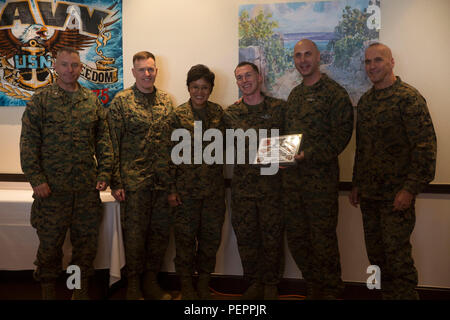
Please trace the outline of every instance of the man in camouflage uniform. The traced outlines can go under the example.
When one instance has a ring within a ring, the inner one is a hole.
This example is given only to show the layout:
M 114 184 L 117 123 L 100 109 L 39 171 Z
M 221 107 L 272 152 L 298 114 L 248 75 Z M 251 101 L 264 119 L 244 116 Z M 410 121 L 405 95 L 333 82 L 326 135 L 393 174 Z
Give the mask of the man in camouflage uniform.
M 82 66 L 78 52 L 71 48 L 64 48 L 57 53 L 55 69 L 58 75 L 56 82 L 36 92 L 27 104 L 22 119 L 22 128 L 20 146 L 22 170 L 35 191 L 31 214 L 31 224 L 36 230 L 40 242 L 37 254 L 35 278 L 41 282 L 43 299 L 56 299 L 55 283 L 62 269 L 62 246 L 69 227 L 73 249 L 72 263 L 81 268 L 81 289 L 74 290 L 73 299 L 88 299 L 88 279 L 93 273 L 93 263 L 97 250 L 99 225 L 101 221 L 102 211 L 99 191 L 105 190 L 110 180 L 113 161 L 113 154 L 107 121 L 106 111 L 92 92 L 78 84 L 77 80 L 80 75 Z
M 435 132 L 425 99 L 417 90 L 393 74 L 394 60 L 388 47 L 379 43 L 374 43 L 367 48 L 365 55 L 365 66 L 367 74 L 374 86 L 359 99 L 357 110 L 356 149 L 353 176 L 353 187 L 349 202 L 356 207 L 360 203 L 362 212 L 367 253 L 371 264 L 379 266 L 381 271 L 381 284 L 383 299 L 419 299 L 415 289 L 418 282 L 418 276 L 411 253 L 410 237 L 415 225 L 415 198 L 428 183 L 434 179 L 437 149 Z
M 172 192 L 169 197 L 169 204 L 175 208 L 174 229 L 176 248 L 175 266 L 181 281 L 182 299 L 191 300 L 199 298 L 203 300 L 211 298 L 209 287 L 210 274 L 215 271 L 216 255 L 221 239 L 221 234 L 225 213 L 225 191 L 223 169 L 223 157 L 216 163 L 209 164 L 202 158 L 200 163 L 194 163 L 194 143 L 201 143 L 203 151 L 212 142 L 206 141 L 194 141 L 194 127 L 200 124 L 202 137 L 206 130 L 217 129 L 223 136 L 225 132 L 225 126 L 223 120 L 224 112 L 221 106 L 208 100 L 213 88 L 215 75 L 205 65 L 196 65 L 189 70 L 187 80 L 188 91 L 191 97 L 189 101 L 179 106 L 170 114 L 168 124 L 169 128 L 167 141 L 170 141 L 170 134 L 177 129 L 184 129 L 189 132 L 191 144 L 190 148 L 192 157 L 189 158 L 190 163 L 172 164 L 171 177 Z M 193 287 L 192 276 L 196 270 L 199 275 L 196 292 Z M 170 150 L 164 154 L 170 155 Z M 174 142 L 169 145 L 174 146 Z M 223 144 L 218 145 L 222 148 Z
M 242 299 L 278 299 L 277 285 L 281 276 L 283 263 L 282 237 L 283 233 L 283 225 L 282 212 L 280 204 L 280 189 L 281 185 L 280 174 L 270 175 L 261 175 L 261 167 L 250 164 L 254 159 L 247 159 L 247 164 L 235 164 L 232 182 L 232 225 L 236 234 L 238 246 L 245 277 L 249 279 L 250 285 Z M 261 91 L 262 77 L 254 64 L 247 62 L 241 62 L 235 69 L 236 82 L 244 97 L 239 103 L 229 106 L 226 111 L 226 122 L 230 128 L 244 130 L 253 129 L 257 131 L 259 142 L 259 129 L 266 129 L 269 137 L 271 129 L 281 129 L 285 105 L 284 101 L 264 95 Z M 245 153 L 247 158 L 249 146 L 246 141 Z M 237 150 L 238 153 L 245 150 Z
M 341 278 L 340 261 L 336 231 L 338 216 L 338 194 L 339 172 L 338 156 L 344 149 L 351 138 L 353 127 L 353 108 L 347 92 L 336 82 L 320 71 L 320 52 L 311 40 L 300 40 L 294 48 L 294 62 L 304 81 L 292 90 L 288 98 L 285 125 L 286 134 L 303 133 L 303 140 L 300 154 L 296 156 L 298 162 L 297 166 L 283 170 L 283 191 L 286 221 L 286 231 L 289 248 L 307 284 L 307 299 L 334 299 L 339 295 L 343 285 Z
M 121 222 L 123 231 L 126 254 L 126 269 L 128 280 L 127 299 L 139 299 L 143 297 L 141 289 L 141 275 L 145 273 L 142 286 L 144 290 L 145 297 L 151 299 L 171 299 L 170 295 L 161 290 L 157 282 L 157 274 L 160 270 L 168 244 L 170 231 L 170 209 L 167 202 L 167 193 L 158 182 L 153 168 L 157 154 L 148 151 L 147 135 L 155 140 L 160 139 L 160 123 L 172 109 L 172 103 L 168 94 L 156 88 L 154 84 L 157 73 L 154 55 L 148 52 L 139 52 L 133 56 L 133 72 L 136 82 L 133 86 L 118 93 L 113 100 L 109 108 L 113 133 L 113 142 L 115 154 L 115 163 L 111 187 L 113 196 L 121 203 Z

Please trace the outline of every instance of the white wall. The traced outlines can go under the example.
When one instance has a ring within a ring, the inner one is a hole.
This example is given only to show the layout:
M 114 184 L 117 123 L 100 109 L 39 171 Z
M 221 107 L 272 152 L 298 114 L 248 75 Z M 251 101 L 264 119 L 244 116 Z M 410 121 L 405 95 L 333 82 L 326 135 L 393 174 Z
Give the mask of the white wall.
M 413 249 L 413 256 L 419 277 L 419 286 L 428 287 L 450 288 L 450 209 L 450 195 L 440 195 L 424 194 L 418 196 L 416 203 L 416 225 L 411 238 Z M 343 281 L 350 282 L 360 282 L 365 283 L 369 275 L 365 272 L 370 264 L 366 253 L 361 212 L 349 204 L 348 197 L 349 192 L 341 192 L 339 198 L 339 217 L 337 230 L 342 276 Z M 235 235 L 231 227 L 230 218 L 232 214 L 232 208 L 228 208 L 227 214 L 224 225 L 221 245 L 217 254 L 216 273 L 230 275 L 242 275 L 242 269 Z M 296 265 L 289 251 L 287 249 L 284 278 L 302 278 L 301 272 Z M 165 260 L 164 270 L 174 272 L 175 270 L 172 260 L 175 253 L 172 241 Z
M 186 73 L 193 64 L 202 63 L 207 65 L 216 73 L 216 83 L 211 99 L 225 107 L 234 102 L 238 95 L 232 71 L 238 62 L 238 6 L 245 3 L 269 3 L 278 1 L 204 0 L 123 0 L 124 64 L 124 87 L 132 85 L 134 81 L 130 71 L 134 52 L 147 49 L 156 55 L 159 71 L 156 85 L 170 93 L 177 105 L 187 100 L 188 96 L 185 84 Z M 450 118 L 450 96 L 448 82 L 450 78 L 450 66 L 448 62 L 450 55 L 450 0 L 382 0 L 382 27 L 379 39 L 391 47 L 396 61 L 395 73 L 420 90 L 427 100 L 438 137 L 438 159 L 435 183 L 450 183 L 450 138 L 450 129 L 447 123 Z M 413 235 L 414 252 L 419 269 L 420 285 L 450 287 L 450 279 L 448 273 L 450 269 L 449 255 L 450 249 L 450 201 L 449 196 L 422 195 L 417 202 L 417 225 Z M 349 281 L 366 281 L 365 269 L 368 263 L 364 248 L 361 217 L 359 212 L 348 205 L 344 195 L 340 195 L 341 212 L 338 231 L 342 257 L 343 279 Z M 0 107 L 0 173 L 21 173 L 19 157 L 20 120 L 24 107 Z M 218 272 L 229 274 L 240 274 L 241 269 L 235 245 L 235 240 L 230 226 L 226 223 L 224 240 L 218 262 Z M 353 160 L 354 139 L 341 157 L 341 180 L 350 180 Z M 288 256 L 286 275 L 290 277 L 300 276 L 299 272 Z
M 238 6 L 245 3 L 259 3 L 290 2 L 288 0 L 153 0 L 123 0 L 123 13 L 124 83 L 125 87 L 133 84 L 134 80 L 130 72 L 133 53 L 142 50 L 149 50 L 157 56 L 158 76 L 156 85 L 169 92 L 177 105 L 182 103 L 188 99 L 185 81 L 187 72 L 192 65 L 199 63 L 207 64 L 216 74 L 217 80 L 211 99 L 225 107 L 235 101 L 238 95 L 233 75 L 233 71 L 238 61 Z M 438 159 L 435 183 L 450 183 L 450 167 L 445 165 L 450 161 L 450 139 L 446 139 L 450 134 L 450 129 L 447 123 L 450 118 L 450 94 L 448 88 L 448 80 L 450 76 L 450 65 L 447 60 L 450 55 L 450 0 L 383 0 L 381 5 L 382 27 L 379 39 L 391 47 L 396 61 L 396 73 L 406 81 L 418 88 L 427 99 L 438 137 Z M 0 160 L 0 173 L 21 173 L 19 153 L 20 120 L 24 107 L 0 107 L 0 149 L 2 153 Z M 341 156 L 341 180 L 351 181 L 354 144 L 354 138 Z

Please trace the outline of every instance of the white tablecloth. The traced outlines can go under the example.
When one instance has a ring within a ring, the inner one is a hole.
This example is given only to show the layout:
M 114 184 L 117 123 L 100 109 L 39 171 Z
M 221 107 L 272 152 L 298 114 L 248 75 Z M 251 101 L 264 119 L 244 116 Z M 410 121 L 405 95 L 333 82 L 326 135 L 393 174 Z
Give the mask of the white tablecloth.
M 35 269 L 34 262 L 38 247 L 39 241 L 35 230 L 30 223 L 30 211 L 33 200 L 32 195 L 32 190 L 0 190 L 0 270 L 31 270 Z M 101 192 L 101 197 L 104 208 L 104 212 L 99 234 L 99 239 L 97 255 L 94 262 L 94 268 L 99 269 L 110 269 L 110 286 L 121 278 L 120 270 L 125 264 L 125 257 L 120 220 L 120 206 L 108 192 Z M 71 257 L 71 246 L 68 234 L 63 247 L 64 257 L 63 266 L 66 267 Z

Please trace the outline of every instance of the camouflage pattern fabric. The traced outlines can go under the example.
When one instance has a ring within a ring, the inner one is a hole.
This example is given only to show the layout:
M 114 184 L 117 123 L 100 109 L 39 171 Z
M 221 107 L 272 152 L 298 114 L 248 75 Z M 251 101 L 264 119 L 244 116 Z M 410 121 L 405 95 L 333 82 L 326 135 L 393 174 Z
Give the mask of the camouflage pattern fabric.
M 232 211 L 232 225 L 236 235 L 239 252 L 244 272 L 244 277 L 252 283 L 258 282 L 267 285 L 277 285 L 284 272 L 283 237 L 283 217 L 279 194 L 275 190 L 262 199 L 246 198 L 232 192 L 232 199 L 231 203 Z
M 111 188 L 115 189 L 136 190 L 144 187 L 151 186 L 156 189 L 157 183 L 152 167 L 157 155 L 149 152 L 147 144 L 148 139 L 153 140 L 155 135 L 159 137 L 160 124 L 161 120 L 165 119 L 173 107 L 171 100 L 168 94 L 156 88 L 149 94 L 141 93 L 135 85 L 118 93 L 114 98 L 109 108 L 109 112 L 114 133 L 113 138 L 113 143 L 116 156 Z
M 297 264 L 300 269 L 305 280 L 333 294 L 337 295 L 343 286 L 340 276 L 339 252 L 336 234 L 338 211 L 338 194 L 339 172 L 338 156 L 347 145 L 351 137 L 353 129 L 353 108 L 348 95 L 344 88 L 323 73 L 320 80 L 312 86 L 306 86 L 302 83 L 293 89 L 288 98 L 288 108 L 286 112 L 285 128 L 286 134 L 303 133 L 303 140 L 301 148 L 304 152 L 305 158 L 295 166 L 283 170 L 283 202 L 285 207 L 286 225 L 286 230 L 289 247 Z
M 285 101 L 271 97 L 265 95 L 264 102 L 258 105 L 248 105 L 243 102 L 229 106 L 226 110 L 225 115 L 225 121 L 227 128 L 240 129 L 244 130 L 253 129 L 258 133 L 258 144 L 259 142 L 259 129 L 267 129 L 267 137 L 270 137 L 271 129 L 279 129 L 279 134 L 282 135 L 284 115 L 286 105 Z M 252 163 L 254 159 L 248 159 L 248 142 L 246 142 L 245 154 L 246 164 L 235 164 L 232 182 L 232 192 L 238 194 L 243 197 L 260 199 L 265 197 L 269 193 L 279 192 L 281 184 L 280 174 L 272 175 L 261 175 L 260 168 L 261 167 L 247 163 Z M 236 152 L 243 152 L 241 149 Z
M 121 224 L 124 231 L 123 236 L 125 249 L 126 261 L 125 271 L 129 278 L 141 274 L 145 271 L 159 272 L 169 243 L 170 229 L 172 222 L 171 210 L 168 205 L 166 192 L 158 190 L 156 191 L 149 188 L 146 188 L 135 191 L 126 191 L 126 201 L 121 203 Z
M 182 199 L 186 197 L 193 199 L 201 199 L 224 194 L 224 187 L 223 164 L 206 164 L 202 157 L 202 164 L 194 164 L 194 121 L 202 121 L 202 135 L 209 129 L 218 129 L 225 135 L 224 112 L 221 106 L 212 102 L 208 101 L 207 105 L 202 113 L 192 108 L 189 101 L 177 107 L 168 117 L 166 130 L 164 140 L 167 144 L 167 148 L 165 152 L 159 153 L 167 156 L 165 163 L 170 163 L 170 173 L 167 167 L 159 166 L 158 172 L 166 187 L 179 194 Z M 174 165 L 170 158 L 172 148 L 179 142 L 171 142 L 171 132 L 177 129 L 184 129 L 188 130 L 191 136 L 191 164 L 182 163 L 178 165 Z M 202 151 L 212 142 L 203 140 L 202 145 Z M 162 171 L 166 171 L 164 177 Z
M 418 283 L 418 276 L 412 256 L 412 249 L 410 241 L 410 237 L 415 225 L 415 216 L 414 201 L 409 209 L 399 212 L 393 212 L 393 201 L 374 200 L 365 198 L 361 198 L 360 203 L 362 213 L 365 236 L 365 241 L 369 260 L 372 265 L 379 265 L 381 273 L 381 289 L 383 299 L 401 299 L 414 300 L 418 299 L 418 294 L 415 290 Z
M 419 194 L 427 184 L 434 179 L 436 160 L 436 137 L 432 121 L 425 100 L 416 89 L 405 83 L 398 76 L 396 82 L 390 87 L 380 90 L 371 89 L 362 96 L 357 106 L 357 127 L 356 132 L 357 144 L 353 177 L 353 185 L 357 187 L 362 197 L 383 200 L 394 199 L 397 192 L 404 189 L 413 194 Z
M 191 164 L 184 164 L 174 165 L 169 159 L 165 160 L 171 164 L 169 175 L 162 178 L 170 190 L 179 194 L 181 198 L 182 204 L 175 208 L 174 231 L 176 246 L 176 255 L 175 262 L 177 273 L 183 276 L 190 276 L 195 271 L 209 273 L 214 272 L 217 251 L 220 245 L 221 235 L 225 212 L 225 194 L 223 170 L 223 164 L 206 164 L 202 159 L 202 164 L 194 164 L 194 121 L 202 121 L 202 134 L 209 129 L 217 129 L 224 133 L 225 127 L 223 120 L 224 113 L 221 106 L 209 101 L 204 109 L 199 110 L 192 108 L 190 100 L 175 109 L 168 117 L 168 125 L 165 139 L 168 143 L 168 150 L 163 154 L 170 156 L 171 149 L 177 142 L 170 142 L 170 134 L 173 130 L 182 128 L 188 130 L 191 136 Z M 202 142 L 202 151 L 210 142 Z
M 257 281 L 269 285 L 277 284 L 281 276 L 280 271 L 282 256 L 283 215 L 280 203 L 280 194 L 281 184 L 280 173 L 273 175 L 261 175 L 260 167 L 248 163 L 254 160 L 248 158 L 248 138 L 245 150 L 247 164 L 235 164 L 232 182 L 232 209 L 231 222 L 237 238 L 238 247 L 245 275 L 252 282 Z M 267 129 L 267 136 L 270 137 L 270 129 L 279 129 L 281 135 L 282 131 L 285 107 L 285 101 L 267 96 L 265 96 L 263 103 L 256 105 L 248 105 L 243 102 L 229 106 L 226 111 L 226 122 L 228 128 L 248 130 L 255 129 L 259 136 L 259 129 Z
M 61 275 L 63 253 L 62 248 L 68 228 L 70 228 L 70 238 L 72 245 L 72 259 L 70 263 L 79 266 L 83 277 L 87 277 L 92 276 L 94 272 L 93 263 L 97 251 L 99 227 L 102 215 L 102 207 L 98 191 L 93 191 L 89 192 L 65 192 L 57 193 L 53 192 L 48 198 L 37 198 L 36 196 L 32 206 L 31 215 L 31 225 L 37 230 L 37 234 L 40 241 L 35 264 L 37 268 L 34 274 L 35 279 L 42 282 L 49 282 L 54 281 Z
M 357 187 L 361 198 L 360 203 L 363 216 L 366 245 L 370 263 L 378 265 L 381 270 L 381 285 L 384 299 L 417 299 L 419 295 L 414 291 L 417 284 L 417 274 L 411 254 L 410 238 L 415 224 L 415 200 L 408 210 L 393 212 L 393 203 L 397 192 L 404 189 L 416 196 L 434 178 L 436 162 L 436 137 L 431 118 L 425 100 L 418 91 L 397 77 L 393 85 L 387 88 L 379 90 L 372 88 L 362 96 L 358 104 L 356 137 L 357 144 L 353 177 L 353 185 Z
M 167 197 L 162 184 L 158 182 L 155 170 L 159 157 L 157 148 L 161 143 L 162 126 L 173 107 L 169 95 L 155 87 L 153 93 L 145 94 L 139 91 L 137 87 L 133 86 L 118 93 L 111 103 L 109 110 L 113 131 L 113 144 L 115 152 L 115 162 L 111 189 L 125 189 L 125 202 L 121 202 L 121 217 L 126 255 L 126 269 L 128 277 L 138 275 L 147 270 L 159 272 L 169 241 L 171 212 L 168 206 Z
M 31 215 L 31 225 L 36 228 L 40 243 L 36 260 L 37 269 L 35 274 L 37 279 L 46 282 L 56 279 L 62 270 L 62 246 L 68 229 L 70 226 L 73 249 L 72 263 L 81 267 L 83 276 L 92 274 L 93 270 L 92 264 L 96 254 L 98 230 L 101 219 L 101 204 L 98 191 L 95 189 L 97 181 L 110 181 L 113 159 L 113 155 L 106 112 L 94 94 L 89 90 L 80 86 L 78 91 L 68 94 L 55 83 L 36 92 L 27 106 L 22 117 L 22 130 L 20 144 L 22 169 L 33 187 L 47 182 L 52 192 L 48 198 L 34 198 Z
M 191 276 L 195 270 L 200 273 L 211 273 L 215 271 L 216 258 L 216 254 L 220 245 L 225 212 L 225 201 L 224 194 L 219 193 L 212 197 L 205 197 L 204 199 L 182 198 L 182 204 L 175 208 L 174 231 L 176 246 L 176 251 L 175 264 L 177 273 L 182 276 Z
M 69 191 L 82 191 L 95 190 L 97 181 L 110 181 L 113 158 L 113 153 L 107 119 L 107 112 L 102 106 L 95 95 L 89 90 L 80 86 L 78 91 L 70 95 L 63 90 L 55 83 L 37 91 L 27 105 L 22 118 L 22 129 L 20 143 L 22 169 L 28 181 L 35 187 L 43 183 L 48 183 L 52 192 Z

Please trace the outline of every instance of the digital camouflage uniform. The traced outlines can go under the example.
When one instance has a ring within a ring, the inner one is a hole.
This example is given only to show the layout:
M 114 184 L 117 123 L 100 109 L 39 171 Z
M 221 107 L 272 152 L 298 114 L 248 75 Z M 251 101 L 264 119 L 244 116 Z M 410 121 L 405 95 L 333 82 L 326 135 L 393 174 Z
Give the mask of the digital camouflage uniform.
M 192 108 L 191 103 L 187 102 L 179 106 L 170 114 L 168 123 L 169 133 L 180 128 L 188 130 L 191 137 L 191 164 L 172 165 L 170 180 L 172 192 L 179 194 L 182 204 L 175 208 L 174 231 L 176 246 L 176 253 L 175 264 L 177 273 L 182 276 L 191 276 L 195 270 L 201 273 L 210 273 L 214 272 L 216 260 L 216 254 L 220 244 L 221 234 L 225 212 L 225 192 L 224 187 L 223 164 L 206 164 L 202 157 L 202 164 L 194 164 L 194 121 L 202 121 L 202 134 L 209 129 L 218 129 L 224 135 L 225 127 L 222 120 L 224 112 L 221 106 L 208 101 L 205 109 L 199 110 Z M 202 150 L 212 142 L 209 141 L 201 142 Z M 172 148 L 177 142 L 170 142 L 170 133 L 167 139 Z M 166 154 L 170 154 L 170 150 Z
M 436 138 L 431 118 L 425 100 L 415 88 L 403 82 L 398 76 L 395 82 L 391 87 L 379 90 L 372 88 L 361 97 L 357 109 L 356 150 L 353 177 L 353 185 L 358 188 L 365 233 L 366 246 L 370 263 L 379 266 L 381 271 L 381 288 L 385 299 L 413 299 L 418 298 L 415 288 L 418 282 L 418 276 L 411 253 L 410 237 L 415 225 L 415 216 L 414 199 L 410 208 L 401 212 L 392 210 L 396 193 L 403 189 L 416 196 L 434 178 L 436 159 Z
M 71 263 L 79 266 L 84 277 L 93 274 L 93 261 L 96 255 L 98 240 L 98 232 L 102 214 L 101 201 L 96 186 L 97 181 L 109 182 L 113 163 L 113 153 L 107 120 L 107 113 L 94 94 L 89 90 L 80 86 L 78 91 L 71 93 L 66 92 L 55 83 L 36 92 L 27 104 L 22 119 L 22 128 L 20 144 L 21 163 L 24 174 L 33 187 L 47 183 L 52 193 L 48 198 L 35 198 L 31 212 L 31 224 L 36 229 L 40 242 L 37 255 L 35 278 L 42 282 L 51 282 L 58 278 L 62 269 L 62 246 L 69 227 L 73 251 Z
M 244 271 L 244 275 L 252 283 L 258 282 L 267 285 L 277 285 L 282 274 L 284 265 L 282 244 L 283 238 L 283 223 L 282 206 L 280 202 L 280 196 L 281 182 L 280 173 L 273 175 L 261 175 L 261 167 L 250 164 L 255 159 L 248 159 L 248 143 L 246 142 L 245 154 L 247 164 L 235 164 L 231 187 L 232 195 L 232 215 L 231 220 L 237 239 L 238 247 Z M 279 129 L 281 133 L 286 101 L 266 96 L 263 102 L 257 105 L 248 105 L 243 102 L 229 106 L 226 111 L 226 122 L 228 128 L 248 130 L 253 129 L 257 131 L 259 140 L 259 129 L 267 129 L 267 137 L 269 137 L 272 129 Z M 244 150 L 237 150 L 238 154 Z
M 322 74 L 320 80 L 312 86 L 307 86 L 302 83 L 293 89 L 288 98 L 285 125 L 286 134 L 303 133 L 303 139 L 301 149 L 306 157 L 295 166 L 283 170 L 283 202 L 285 206 L 286 230 L 288 244 L 293 257 L 302 273 L 304 279 L 319 290 L 323 290 L 325 294 L 338 295 L 343 287 L 341 276 L 340 261 L 336 230 L 338 218 L 338 194 L 339 172 L 338 156 L 347 145 L 351 137 L 353 129 L 353 108 L 348 95 L 344 88 L 325 74 Z
M 153 151 L 160 141 L 161 135 L 161 124 L 173 107 L 170 97 L 164 92 L 155 87 L 153 93 L 145 94 L 139 91 L 137 87 L 133 86 L 118 93 L 113 100 L 109 108 L 109 112 L 114 133 L 112 140 L 116 154 L 111 189 L 125 189 L 125 200 L 121 205 L 121 217 L 126 255 L 126 269 L 128 278 L 142 274 L 145 270 L 159 273 L 168 244 L 170 232 L 170 209 L 167 202 L 167 192 L 158 181 L 154 170 L 157 158 L 157 153 Z

